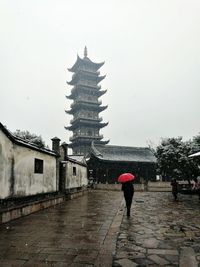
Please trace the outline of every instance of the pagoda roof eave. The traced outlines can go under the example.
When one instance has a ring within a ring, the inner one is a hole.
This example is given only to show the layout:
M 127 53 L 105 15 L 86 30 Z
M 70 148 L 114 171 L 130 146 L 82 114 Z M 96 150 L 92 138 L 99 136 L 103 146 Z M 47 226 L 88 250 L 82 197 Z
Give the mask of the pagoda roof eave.
M 90 127 L 94 127 L 100 129 L 106 127 L 108 124 L 108 122 L 104 123 L 95 122 L 83 121 L 78 121 L 80 122 L 71 125 L 67 127 L 64 127 L 68 130 L 71 130 L 72 131 L 80 126 L 80 124 L 82 125 L 86 125 Z
M 73 99 L 72 94 L 68 95 L 66 95 L 64 96 L 68 99 Z
M 67 114 L 71 114 L 72 116 L 73 112 L 72 110 L 65 110 L 66 115 Z
M 68 71 L 73 72 L 74 72 L 74 68 L 75 70 L 76 68 L 81 61 L 81 59 L 77 53 L 77 58 L 75 63 L 74 64 L 71 68 L 68 68 Z
M 106 90 L 99 91 L 101 90 L 99 90 L 97 94 L 99 97 L 103 95 L 108 91 Z
M 71 94 L 67 96 L 66 94 L 66 98 L 69 99 L 74 99 L 74 97 L 76 94 L 76 92 L 81 91 L 85 92 L 85 90 L 89 90 L 96 94 L 99 98 L 100 97 L 106 93 L 108 91 L 106 90 L 101 90 L 98 88 L 91 89 L 90 87 L 86 89 L 84 87 L 84 89 L 80 87 L 78 87 L 73 89 L 72 88 Z
M 74 84 L 73 80 L 70 81 L 66 83 L 69 85 L 75 85 L 75 82 Z
M 78 74 L 77 73 L 73 75 L 71 81 L 67 82 L 68 85 L 76 85 L 77 83 L 77 76 Z M 104 76 L 97 76 L 96 79 L 97 84 L 100 83 L 104 78 L 105 80 L 106 75 L 102 75 Z
M 104 106 L 99 106 L 99 112 L 101 112 L 108 108 L 108 105 Z
M 65 126 L 63 127 L 67 130 L 72 130 L 70 128 L 72 127 L 70 126 Z
M 105 110 L 106 108 L 107 110 L 108 105 L 104 106 L 98 106 L 100 105 L 93 106 L 85 105 L 82 103 L 80 103 L 75 105 L 68 111 L 66 112 L 69 114 L 74 114 L 75 111 L 81 107 L 84 109 L 87 109 L 94 110 L 100 113 L 101 112 Z
M 93 140 L 86 140 L 88 141 L 84 140 L 86 141 L 74 142 L 69 143 L 68 147 L 71 148 L 75 147 L 80 145 L 80 143 L 85 144 L 92 144 L 92 142 L 93 142 L 98 145 L 105 145 L 109 143 L 111 141 L 109 140 L 104 140 L 106 141 L 98 140 L 100 141 L 96 140 L 95 141 Z
M 102 75 L 104 76 L 98 76 L 97 79 L 97 83 L 101 82 L 104 78 L 105 80 L 106 75 Z
M 109 143 L 111 141 L 109 140 L 101 141 L 103 140 L 99 141 L 94 141 L 95 144 L 101 143 L 99 144 L 105 145 Z
M 102 66 L 103 66 L 105 62 L 97 63 L 96 63 L 92 61 L 88 58 L 87 57 L 83 58 L 83 59 L 78 56 L 80 55 L 77 55 L 77 59 L 73 66 L 70 68 L 68 68 L 68 71 L 73 72 L 75 72 L 77 69 L 79 65 L 83 64 L 87 63 L 85 64 L 90 64 L 94 66 L 95 66 L 96 71 L 97 70 Z
M 110 123 L 108 122 L 104 123 L 101 123 L 101 128 L 105 127 Z

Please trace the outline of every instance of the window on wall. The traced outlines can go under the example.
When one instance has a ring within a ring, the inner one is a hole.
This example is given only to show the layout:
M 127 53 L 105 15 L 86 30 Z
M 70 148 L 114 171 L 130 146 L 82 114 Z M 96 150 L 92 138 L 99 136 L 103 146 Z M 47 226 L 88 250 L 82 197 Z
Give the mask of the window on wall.
M 34 167 L 34 173 L 38 173 L 42 174 L 43 172 L 43 160 L 35 158 Z
M 76 167 L 73 167 L 73 176 L 76 176 Z

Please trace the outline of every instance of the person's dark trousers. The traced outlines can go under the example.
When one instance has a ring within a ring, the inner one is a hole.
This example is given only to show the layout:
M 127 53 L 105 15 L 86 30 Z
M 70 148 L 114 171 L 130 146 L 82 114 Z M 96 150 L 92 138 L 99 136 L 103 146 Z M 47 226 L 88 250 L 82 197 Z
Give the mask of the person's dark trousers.
M 174 199 L 176 202 L 177 198 L 177 192 L 173 192 Z
M 130 213 L 131 205 L 128 205 L 127 208 L 127 217 L 130 217 Z
M 132 201 L 132 197 L 128 196 L 130 197 L 127 197 L 125 198 L 127 211 L 127 216 L 130 217 L 130 213 Z

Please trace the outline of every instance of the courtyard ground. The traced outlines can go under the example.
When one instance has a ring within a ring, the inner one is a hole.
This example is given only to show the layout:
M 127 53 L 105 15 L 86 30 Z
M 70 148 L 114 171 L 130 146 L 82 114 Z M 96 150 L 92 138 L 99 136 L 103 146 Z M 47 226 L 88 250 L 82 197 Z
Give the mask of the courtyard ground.
M 191 267 L 200 266 L 200 204 L 197 196 L 189 196 L 181 195 L 178 202 L 174 202 L 170 193 L 146 192 L 142 193 L 138 192 L 135 193 L 130 218 L 126 217 L 122 192 L 118 191 L 109 191 L 95 190 L 79 198 L 71 200 L 61 204 L 2 225 L 0 227 L 0 267 L 22 266 L 26 267 L 57 266 L 83 267 L 98 266 L 106 267 L 115 266 L 121 266 L 125 267 L 134 266 L 170 266 Z
M 117 252 L 114 259 L 114 266 L 133 266 L 174 266 L 187 267 L 200 266 L 200 203 L 197 196 L 187 195 L 179 195 L 179 200 L 174 202 L 171 193 L 160 193 L 147 192 L 145 193 L 137 193 L 136 192 L 132 209 L 132 215 L 130 219 L 125 216 L 123 218 L 117 242 Z

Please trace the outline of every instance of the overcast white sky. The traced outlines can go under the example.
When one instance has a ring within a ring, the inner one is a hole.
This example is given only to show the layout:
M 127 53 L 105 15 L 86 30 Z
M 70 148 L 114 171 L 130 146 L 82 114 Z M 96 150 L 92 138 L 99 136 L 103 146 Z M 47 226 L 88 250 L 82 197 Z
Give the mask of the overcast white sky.
M 161 137 L 172 137 L 183 136 L 185 141 L 200 133 L 199 115 L 200 110 L 200 0 L 194 0 L 62 0 L 11 0 L 0 1 L 0 121 L 12 131 L 17 129 L 26 130 L 42 136 L 46 143 L 50 146 L 52 137 L 56 136 L 67 143 L 72 133 L 65 130 L 63 126 L 68 126 L 71 116 L 66 114 L 64 110 L 69 108 L 71 101 L 66 99 L 64 95 L 69 95 L 71 87 L 65 83 L 70 80 L 72 74 L 66 70 L 76 62 L 77 52 L 82 58 L 85 44 L 88 49 L 88 56 L 92 61 L 99 62 L 105 61 L 105 65 L 100 70 L 102 75 L 107 74 L 106 78 L 101 82 L 102 88 L 109 90 L 101 99 L 104 105 L 108 105 L 108 109 L 100 114 L 109 125 L 101 131 L 105 140 L 110 139 L 110 144 L 133 146 L 147 146 L 149 140 L 155 144 L 159 143 Z

